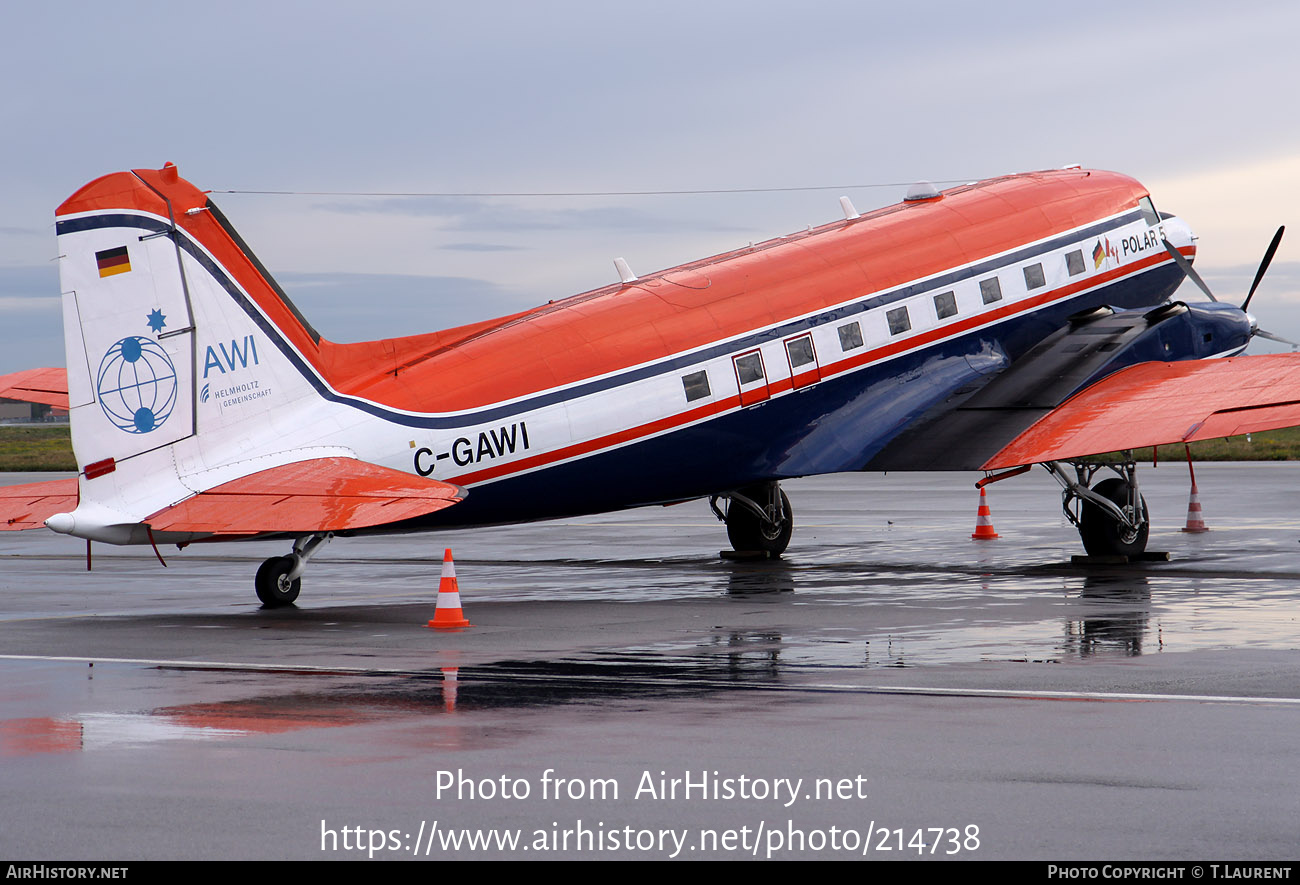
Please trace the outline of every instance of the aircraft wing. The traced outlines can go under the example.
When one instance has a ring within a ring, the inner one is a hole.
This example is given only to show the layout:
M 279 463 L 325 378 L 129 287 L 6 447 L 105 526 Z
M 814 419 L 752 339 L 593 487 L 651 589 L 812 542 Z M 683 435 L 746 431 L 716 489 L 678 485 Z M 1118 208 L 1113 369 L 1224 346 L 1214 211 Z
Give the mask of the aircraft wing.
M 215 487 L 159 511 L 142 521 L 156 531 L 243 534 L 274 532 L 296 533 L 338 531 L 383 525 L 428 514 L 457 503 L 466 494 L 460 487 L 345 457 L 329 457 L 296 462 L 253 473 Z
M 39 368 L 20 371 L 0 376 L 0 398 L 44 404 L 63 409 L 69 409 L 67 371 L 61 368 Z
M 1168 363 L 1146 362 L 1118 371 L 1076 394 L 1029 427 L 982 465 L 983 470 L 994 470 L 1149 446 L 1182 443 L 1300 425 L 1300 354 L 1278 354 Z
M 78 481 L 74 478 L 6 486 L 0 486 L 0 531 L 16 531 L 41 527 L 45 519 L 56 513 L 71 511 L 77 506 L 79 498 Z

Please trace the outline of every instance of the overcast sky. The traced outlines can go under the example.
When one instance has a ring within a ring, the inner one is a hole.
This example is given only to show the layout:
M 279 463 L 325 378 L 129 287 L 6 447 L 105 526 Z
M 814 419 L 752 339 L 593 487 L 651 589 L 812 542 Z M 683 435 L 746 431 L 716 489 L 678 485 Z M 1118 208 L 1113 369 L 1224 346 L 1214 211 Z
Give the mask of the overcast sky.
M 952 181 L 1075 163 L 1127 172 L 1150 187 L 1157 207 L 1184 217 L 1200 237 L 1198 267 L 1223 297 L 1239 301 L 1277 224 L 1296 223 L 1252 309 L 1266 328 L 1300 340 L 1300 120 L 1295 112 L 1300 3 L 1077 4 L 829 2 L 479 3 L 100 2 L 10 3 L 0 39 L 0 177 L 0 373 L 63 362 L 52 210 L 81 184 L 108 172 L 177 162 L 182 175 L 203 189 L 333 192 L 553 192 L 879 185 L 845 190 L 861 210 L 897 201 L 913 180 Z M 214 199 L 325 337 L 348 341 L 428 331 L 502 314 L 611 282 L 615 255 L 643 273 L 839 217 L 838 191 L 716 196 L 419 198 L 214 194 Z

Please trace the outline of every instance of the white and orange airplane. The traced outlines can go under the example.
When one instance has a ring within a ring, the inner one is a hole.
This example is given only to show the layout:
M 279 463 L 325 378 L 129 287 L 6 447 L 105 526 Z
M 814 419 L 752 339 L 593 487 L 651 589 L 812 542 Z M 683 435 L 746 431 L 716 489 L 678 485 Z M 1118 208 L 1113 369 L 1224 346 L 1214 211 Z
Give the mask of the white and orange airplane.
M 789 542 L 794 519 L 781 479 L 858 470 L 1005 469 L 1045 463 L 1064 486 L 1064 504 L 1091 553 L 1136 553 L 1144 549 L 1149 520 L 1131 460 L 1084 465 L 1081 456 L 1300 423 L 1300 364 L 1290 355 L 1234 358 L 1259 331 L 1242 304 L 1169 302 L 1197 251 L 1188 225 L 1155 209 L 1145 188 L 1126 176 L 1074 167 L 1001 177 L 943 190 L 918 183 L 901 203 L 861 215 L 842 197 L 843 219 L 639 278 L 617 258 L 618 283 L 514 315 L 424 335 L 353 344 L 326 341 L 311 326 L 212 202 L 170 165 L 103 176 L 80 189 L 56 210 L 66 349 L 66 389 L 78 478 L 0 488 L 0 530 L 38 527 L 112 544 L 154 544 L 285 536 L 293 551 L 262 563 L 254 586 L 268 607 L 296 600 L 307 559 L 331 535 L 417 531 L 525 521 L 708 498 L 737 550 L 780 554 Z M 0 377 L 0 395 L 60 404 L 65 385 L 58 369 Z

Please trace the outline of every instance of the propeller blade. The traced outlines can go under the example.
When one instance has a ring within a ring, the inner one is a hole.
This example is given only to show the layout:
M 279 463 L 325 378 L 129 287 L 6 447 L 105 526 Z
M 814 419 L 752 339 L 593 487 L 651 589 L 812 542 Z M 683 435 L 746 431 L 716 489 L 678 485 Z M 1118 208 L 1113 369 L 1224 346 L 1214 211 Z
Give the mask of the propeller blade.
M 1211 301 L 1217 302 L 1218 299 L 1214 296 L 1207 285 L 1193 267 L 1179 251 L 1166 240 L 1162 239 L 1162 243 L 1177 265 L 1194 284 L 1198 286 Z
M 1291 346 L 1293 350 L 1300 349 L 1300 343 L 1291 340 L 1259 328 L 1254 334 L 1260 337 L 1264 338 Z
M 1248 305 L 1270 264 L 1276 252 L 1285 229 L 1285 226 L 1279 226 L 1263 258 L 1247 296 L 1241 307 L 1243 311 L 1247 309 Z

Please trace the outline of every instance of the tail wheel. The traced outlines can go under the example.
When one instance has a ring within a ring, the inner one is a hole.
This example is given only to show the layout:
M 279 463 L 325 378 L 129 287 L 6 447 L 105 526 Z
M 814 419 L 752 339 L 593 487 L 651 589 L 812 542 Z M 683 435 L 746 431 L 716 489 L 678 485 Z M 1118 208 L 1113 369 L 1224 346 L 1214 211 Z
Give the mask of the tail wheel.
M 301 578 L 288 580 L 295 564 L 294 556 L 269 557 L 259 568 L 255 578 L 255 588 L 258 599 L 268 608 L 283 607 L 291 604 L 298 598 L 301 587 Z
M 1145 499 L 1139 496 L 1138 505 L 1140 512 L 1135 514 L 1130 503 L 1129 485 L 1123 480 L 1118 478 L 1110 478 L 1097 483 L 1091 490 L 1117 504 L 1137 525 L 1136 529 L 1122 524 L 1095 503 L 1083 500 L 1079 529 L 1084 547 L 1090 556 L 1135 556 L 1145 552 L 1149 531 Z
M 733 549 L 739 552 L 765 552 L 777 556 L 787 549 L 793 531 L 793 518 L 791 506 L 785 493 L 777 487 L 770 490 L 760 487 L 742 490 L 742 494 L 758 502 L 767 502 L 765 507 L 769 518 L 765 520 L 748 507 L 733 501 L 728 508 L 726 519 L 728 537 Z

